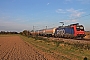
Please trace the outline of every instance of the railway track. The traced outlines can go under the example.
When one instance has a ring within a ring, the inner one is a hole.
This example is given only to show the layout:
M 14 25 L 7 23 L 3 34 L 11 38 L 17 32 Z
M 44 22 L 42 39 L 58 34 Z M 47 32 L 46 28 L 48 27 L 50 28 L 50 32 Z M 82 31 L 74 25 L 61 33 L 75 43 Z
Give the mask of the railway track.
M 51 41 L 62 41 L 72 43 L 72 42 L 75 43 L 80 42 L 78 43 L 90 44 L 90 39 L 72 39 L 60 38 L 51 37 L 47 38 L 48 37 L 42 37 L 45 38 Z M 40 35 L 40 37 L 41 37 L 41 36 Z

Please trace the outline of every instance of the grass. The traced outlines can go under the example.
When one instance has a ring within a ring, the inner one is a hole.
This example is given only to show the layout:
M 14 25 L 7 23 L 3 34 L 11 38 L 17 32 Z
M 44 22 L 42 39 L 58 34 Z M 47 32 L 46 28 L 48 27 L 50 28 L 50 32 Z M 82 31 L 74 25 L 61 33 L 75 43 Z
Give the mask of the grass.
M 55 41 L 49 41 L 47 37 L 47 39 L 39 37 L 40 38 L 36 37 L 29 37 L 29 38 L 25 36 L 21 36 L 20 34 L 20 37 L 25 41 L 33 45 L 37 48 L 43 51 L 51 54 L 55 56 L 53 57 L 55 57 L 61 60 L 83 60 L 85 56 L 86 58 L 87 56 L 88 60 L 90 60 L 90 47 L 89 43 L 88 45 L 80 44 L 81 43 L 75 44 L 71 44 L 67 42 L 68 43 L 66 43 L 62 41 L 59 42 Z

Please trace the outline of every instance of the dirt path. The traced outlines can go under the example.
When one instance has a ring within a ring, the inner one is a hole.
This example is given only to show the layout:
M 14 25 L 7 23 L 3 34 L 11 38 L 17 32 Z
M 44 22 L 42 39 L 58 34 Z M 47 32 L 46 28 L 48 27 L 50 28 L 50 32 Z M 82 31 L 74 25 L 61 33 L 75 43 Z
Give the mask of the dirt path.
M 34 47 L 31 45 L 26 43 L 18 36 L 6 36 L 4 37 L 0 37 L 0 60 L 55 60 L 53 57 L 45 53 L 38 50 Z

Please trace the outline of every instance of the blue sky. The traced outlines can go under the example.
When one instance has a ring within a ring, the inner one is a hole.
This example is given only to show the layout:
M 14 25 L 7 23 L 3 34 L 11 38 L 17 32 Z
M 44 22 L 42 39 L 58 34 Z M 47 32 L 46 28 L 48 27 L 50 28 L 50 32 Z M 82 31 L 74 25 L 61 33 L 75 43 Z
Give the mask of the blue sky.
M 34 25 L 35 30 L 42 29 L 44 29 L 46 25 L 48 28 L 57 27 L 62 24 L 58 23 L 60 22 L 64 22 L 66 26 L 67 25 L 68 25 L 72 23 L 77 23 L 77 22 L 84 25 L 85 29 L 86 30 L 90 30 L 90 26 L 89 28 L 90 24 L 89 24 L 90 22 L 90 0 L 0 0 L 0 31 L 4 30 L 5 31 L 18 31 L 18 32 L 22 31 L 26 29 L 27 30 L 32 30 Z M 89 16 L 86 16 L 87 15 Z M 79 19 L 76 19 L 77 18 Z

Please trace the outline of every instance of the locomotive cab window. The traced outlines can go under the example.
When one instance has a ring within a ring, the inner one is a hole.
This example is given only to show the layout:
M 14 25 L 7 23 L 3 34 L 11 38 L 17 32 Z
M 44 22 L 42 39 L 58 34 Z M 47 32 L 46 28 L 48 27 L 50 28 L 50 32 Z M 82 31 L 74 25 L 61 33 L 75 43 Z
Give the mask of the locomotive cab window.
M 82 26 L 77 26 L 76 29 L 77 31 L 81 31 L 79 30 L 84 31 L 84 27 Z
M 79 30 L 84 31 L 84 27 L 83 26 L 79 28 L 81 29 Z

